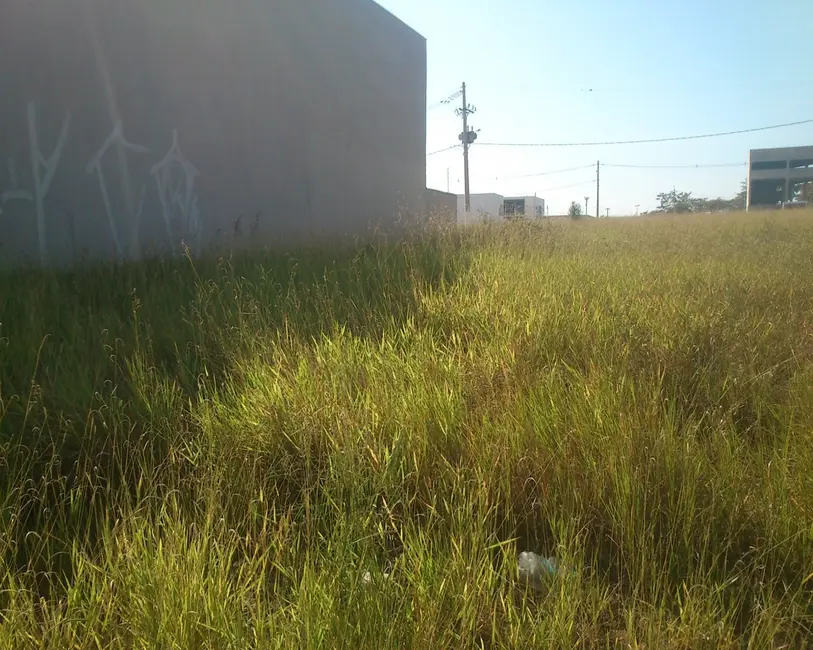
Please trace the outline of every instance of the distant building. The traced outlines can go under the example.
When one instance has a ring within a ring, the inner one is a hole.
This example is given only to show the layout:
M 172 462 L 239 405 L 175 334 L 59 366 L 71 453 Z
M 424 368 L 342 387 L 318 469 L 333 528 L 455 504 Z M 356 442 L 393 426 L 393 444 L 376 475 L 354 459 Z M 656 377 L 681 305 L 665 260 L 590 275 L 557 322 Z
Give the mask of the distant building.
M 470 209 L 469 214 L 466 214 L 465 205 L 465 199 L 464 195 L 457 195 L 457 211 L 458 223 L 462 224 L 477 223 L 483 221 L 497 221 L 503 219 L 503 206 L 504 196 L 492 193 L 470 194 Z
M 813 182 L 813 146 L 751 150 L 749 155 L 746 208 L 771 207 L 795 203 L 795 199 L 802 194 L 801 188 L 807 183 Z
M 535 218 L 545 216 L 545 200 L 535 196 L 520 196 L 504 197 L 498 193 L 470 194 L 470 211 L 467 216 L 465 209 L 465 195 L 458 195 L 457 200 L 458 224 L 475 223 L 483 221 L 497 221 L 513 217 L 522 216 Z
M 523 197 L 505 197 L 503 203 L 503 215 L 509 217 L 514 216 L 541 217 L 545 216 L 545 200 L 534 196 L 527 196 Z

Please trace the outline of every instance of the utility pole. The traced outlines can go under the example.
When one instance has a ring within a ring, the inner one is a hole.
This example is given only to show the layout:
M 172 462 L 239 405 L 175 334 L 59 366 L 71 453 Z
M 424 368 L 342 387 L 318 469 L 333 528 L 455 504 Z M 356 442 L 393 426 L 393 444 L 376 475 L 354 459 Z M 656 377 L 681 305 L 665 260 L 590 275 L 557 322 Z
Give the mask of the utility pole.
M 471 209 L 470 198 L 469 159 L 469 147 L 477 138 L 477 133 L 469 129 L 468 122 L 468 116 L 476 112 L 476 107 L 467 104 L 466 97 L 466 85 L 464 81 L 462 85 L 462 106 L 456 112 L 459 117 L 462 117 L 463 123 L 463 132 L 458 136 L 463 144 L 464 170 L 464 202 L 466 215 L 468 215 Z
M 464 183 L 465 205 L 466 214 L 470 214 L 470 190 L 469 167 L 468 144 L 468 110 L 466 96 L 466 85 L 464 81 L 462 84 L 462 107 L 463 131 L 461 140 L 463 141 L 464 169 Z
M 596 219 L 600 218 L 600 161 L 597 161 L 597 165 L 596 190 L 597 197 L 596 204 Z
M 606 216 L 608 219 L 609 215 L 609 210 L 611 209 L 607 208 L 606 209 Z
M 639 214 L 639 210 L 640 204 L 636 204 L 635 207 L 636 210 L 635 215 L 638 216 Z
M 447 193 L 451 192 L 450 191 L 450 169 L 451 168 L 447 167 Z
M 585 215 L 588 215 L 589 213 L 588 207 L 589 203 L 589 196 L 586 196 L 584 197 L 585 201 Z

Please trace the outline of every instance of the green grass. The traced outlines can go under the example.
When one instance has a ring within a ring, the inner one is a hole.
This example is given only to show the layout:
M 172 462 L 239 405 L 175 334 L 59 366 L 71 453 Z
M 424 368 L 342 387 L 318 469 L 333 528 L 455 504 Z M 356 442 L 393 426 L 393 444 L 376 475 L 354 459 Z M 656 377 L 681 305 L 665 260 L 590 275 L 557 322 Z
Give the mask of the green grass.
M 247 256 L 192 263 L 187 260 L 59 273 L 24 271 L 0 277 L 0 648 L 94 648 L 804 648 L 813 640 L 813 214 L 780 214 L 502 226 L 417 234 L 397 243 Z M 527 591 L 514 573 L 522 549 L 555 556 L 570 572 L 538 592 Z

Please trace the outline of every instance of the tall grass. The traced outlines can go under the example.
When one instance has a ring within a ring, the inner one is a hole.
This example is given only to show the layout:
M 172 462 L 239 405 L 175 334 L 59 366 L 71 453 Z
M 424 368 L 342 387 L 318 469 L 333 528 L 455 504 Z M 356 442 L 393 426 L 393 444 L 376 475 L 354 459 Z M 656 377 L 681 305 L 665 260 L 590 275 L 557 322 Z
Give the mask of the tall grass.
M 783 648 L 809 647 L 813 631 L 813 214 L 765 214 L 600 223 L 518 224 L 419 234 L 396 242 L 193 262 L 186 260 L 58 273 L 21 271 L 0 278 L 0 648 L 77 648 Z M 533 592 L 516 578 L 516 557 L 522 549 L 555 556 L 567 571 Z

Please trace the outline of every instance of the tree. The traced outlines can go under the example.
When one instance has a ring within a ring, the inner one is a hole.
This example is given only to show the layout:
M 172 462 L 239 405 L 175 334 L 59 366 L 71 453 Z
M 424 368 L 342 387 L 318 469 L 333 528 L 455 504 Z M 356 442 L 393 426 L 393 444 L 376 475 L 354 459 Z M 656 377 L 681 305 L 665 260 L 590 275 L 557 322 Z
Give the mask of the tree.
M 747 188 L 744 181 L 739 192 L 733 199 L 693 197 L 691 192 L 679 192 L 675 190 L 657 195 L 659 206 L 657 212 L 665 213 L 689 213 L 718 212 L 734 210 L 745 210 Z
M 577 219 L 581 218 L 582 214 L 582 208 L 580 203 L 576 201 L 572 201 L 570 205 L 568 212 L 568 216 L 573 219 Z
M 692 206 L 692 212 L 717 212 L 728 211 L 734 209 L 734 203 L 736 199 L 730 199 L 717 198 L 713 199 L 699 198 L 691 200 Z
M 695 211 L 696 204 L 696 200 L 692 198 L 691 192 L 679 192 L 674 189 L 672 191 L 658 194 L 657 199 L 659 203 L 658 211 L 672 213 L 685 213 Z
M 813 181 L 800 184 L 797 188 L 794 198 L 794 200 L 802 201 L 813 202 Z
M 672 191 L 658 194 L 657 198 L 659 203 L 658 209 L 649 213 L 686 213 L 690 212 L 697 213 L 709 212 L 742 211 L 746 209 L 747 193 L 747 181 L 742 181 L 740 185 L 740 191 L 731 199 L 716 198 L 712 199 L 692 196 L 691 192 L 679 192 L 674 189 Z M 813 196 L 813 183 L 811 183 L 808 191 Z M 804 193 L 804 188 L 800 191 Z
M 743 211 L 746 209 L 747 193 L 747 181 L 743 180 L 741 183 L 740 190 L 734 198 L 730 202 L 730 208 L 734 210 Z

